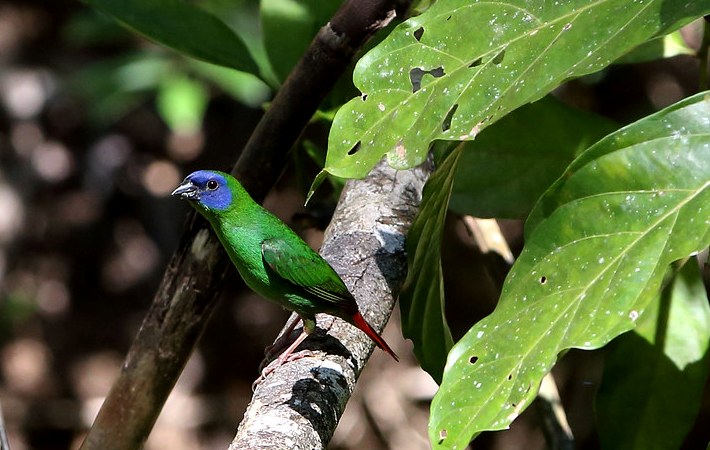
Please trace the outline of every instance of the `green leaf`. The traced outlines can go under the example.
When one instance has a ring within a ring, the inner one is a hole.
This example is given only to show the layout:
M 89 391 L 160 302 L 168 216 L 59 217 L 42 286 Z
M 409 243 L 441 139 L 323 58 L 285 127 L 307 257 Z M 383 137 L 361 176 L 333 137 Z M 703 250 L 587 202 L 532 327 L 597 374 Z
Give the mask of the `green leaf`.
M 710 333 L 710 307 L 695 258 L 687 262 L 662 295 L 647 308 L 634 331 L 624 334 L 613 343 L 612 350 L 605 358 L 603 379 L 597 395 L 595 410 L 599 427 L 599 436 L 603 449 L 646 450 L 674 450 L 680 448 L 698 413 L 708 372 Z
M 338 112 L 329 137 L 329 150 L 325 170 L 335 175 L 351 178 L 363 177 L 385 154 L 389 163 L 396 168 L 413 167 L 424 160 L 429 144 L 433 139 L 473 140 L 479 132 L 519 106 L 540 98 L 568 79 L 597 71 L 638 45 L 710 12 L 710 3 L 684 0 L 646 0 L 631 2 L 627 0 L 569 0 L 552 2 L 540 0 L 514 0 L 506 2 L 459 0 L 439 0 L 423 14 L 408 20 L 396 28 L 385 41 L 363 57 L 355 67 L 354 82 L 364 95 L 350 101 Z
M 221 20 L 238 36 L 242 39 L 259 69 L 260 79 L 274 90 L 280 85 L 269 63 L 265 48 L 260 18 L 260 5 L 258 0 L 199 0 L 199 6 Z
M 197 131 L 201 128 L 202 122 L 209 98 L 205 88 L 201 82 L 193 80 L 181 73 L 176 73 L 165 78 L 160 85 L 157 98 L 157 108 L 160 115 L 173 132 L 189 134 Z
M 619 59 L 614 63 L 623 64 L 636 63 L 656 60 L 664 58 L 668 58 L 679 55 L 694 55 L 695 51 L 687 45 L 679 30 L 661 37 L 653 39 L 641 45 Z
M 677 159 L 690 157 L 689 153 L 682 151 L 691 139 L 703 139 L 710 129 L 710 101 L 707 93 L 701 93 L 683 100 L 620 130 L 606 137 L 576 159 L 538 202 L 528 218 L 525 227 L 526 238 L 530 236 L 540 222 L 548 217 L 559 207 L 576 199 L 616 189 L 655 189 L 663 195 L 668 175 L 676 174 L 663 172 L 659 174 L 652 171 L 663 169 L 655 166 L 651 157 L 641 165 L 632 165 L 627 161 L 605 160 L 613 154 L 615 159 L 621 157 L 622 151 L 633 152 L 639 146 L 651 146 L 653 151 L 652 156 L 657 154 L 656 147 L 666 143 L 669 147 L 665 149 L 676 148 L 679 153 Z M 696 182 L 705 182 L 703 168 L 708 161 L 699 161 L 697 165 L 690 164 L 687 168 L 690 177 L 699 178 Z M 596 181 L 596 176 L 604 176 L 607 184 L 603 185 Z M 683 168 L 674 166 L 674 170 L 678 171 Z M 590 169 L 595 172 L 594 176 L 589 174 Z
M 91 119 L 104 123 L 115 121 L 148 97 L 148 91 L 155 89 L 168 73 L 175 68 L 171 61 L 153 52 L 142 52 L 134 54 L 128 54 L 93 64 L 72 74 L 67 87 L 77 95 L 84 99 L 90 112 L 87 116 Z
M 519 108 L 480 134 L 477 139 L 464 144 L 465 149 L 457 168 L 450 206 L 455 212 L 479 217 L 520 218 L 527 216 L 537 200 L 582 150 L 617 128 L 614 123 L 598 115 L 568 106 L 551 96 L 547 96 L 539 101 Z
M 464 149 L 459 145 L 446 158 L 427 182 L 423 191 L 420 210 L 407 235 L 408 275 L 399 296 L 400 307 L 402 315 L 402 329 L 404 337 L 412 340 L 414 344 L 414 352 L 421 366 L 425 370 L 439 383 L 441 379 L 446 356 L 453 345 L 453 339 L 444 315 L 444 295 L 441 262 L 441 243 L 448 202 L 453 182 L 456 164 Z
M 525 248 L 506 279 L 498 306 L 492 314 L 475 325 L 450 351 L 440 390 L 432 402 L 429 434 L 435 448 L 465 448 L 471 437 L 485 430 L 505 429 L 535 397 L 541 378 L 552 368 L 559 353 L 570 348 L 596 349 L 631 328 L 660 288 L 668 264 L 708 246 L 710 240 L 710 101 L 700 94 L 618 131 L 593 146 L 579 157 L 540 201 L 531 215 Z
M 223 67 L 199 61 L 192 61 L 191 68 L 198 74 L 211 82 L 228 95 L 242 103 L 252 108 L 258 108 L 271 97 L 271 89 L 259 78 L 249 73 L 236 71 Z
M 200 60 L 254 74 L 258 74 L 258 68 L 241 39 L 219 19 L 199 7 L 185 1 L 175 0 L 83 0 L 102 12 L 112 17 L 123 25 L 150 39 L 184 54 Z
M 279 80 L 283 82 L 309 45 L 321 27 L 325 25 L 341 4 L 341 0 L 261 0 L 261 20 L 263 31 L 265 48 L 271 65 Z
M 72 47 L 85 49 L 86 47 L 99 46 L 117 46 L 127 44 L 133 41 L 133 36 L 129 31 L 122 27 L 115 21 L 93 9 L 85 9 L 76 11 L 68 18 L 61 31 L 61 39 Z

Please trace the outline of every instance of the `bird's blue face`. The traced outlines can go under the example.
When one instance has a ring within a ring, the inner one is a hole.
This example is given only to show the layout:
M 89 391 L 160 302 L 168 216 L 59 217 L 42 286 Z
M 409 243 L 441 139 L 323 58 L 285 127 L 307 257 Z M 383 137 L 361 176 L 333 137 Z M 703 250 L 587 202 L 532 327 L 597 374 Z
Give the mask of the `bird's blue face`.
M 211 171 L 202 170 L 194 172 L 186 177 L 182 183 L 173 191 L 171 195 L 200 204 L 204 208 L 212 210 L 225 210 L 230 206 L 232 199 L 232 193 L 227 183 L 226 179 L 222 174 Z

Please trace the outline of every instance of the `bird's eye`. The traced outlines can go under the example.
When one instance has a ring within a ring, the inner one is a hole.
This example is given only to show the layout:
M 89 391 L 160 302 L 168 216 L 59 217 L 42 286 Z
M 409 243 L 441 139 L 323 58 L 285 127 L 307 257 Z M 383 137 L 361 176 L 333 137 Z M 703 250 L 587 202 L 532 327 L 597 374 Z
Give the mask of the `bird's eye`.
M 213 180 L 211 180 L 207 182 L 207 188 L 210 190 L 215 190 L 218 188 L 218 184 L 217 181 Z

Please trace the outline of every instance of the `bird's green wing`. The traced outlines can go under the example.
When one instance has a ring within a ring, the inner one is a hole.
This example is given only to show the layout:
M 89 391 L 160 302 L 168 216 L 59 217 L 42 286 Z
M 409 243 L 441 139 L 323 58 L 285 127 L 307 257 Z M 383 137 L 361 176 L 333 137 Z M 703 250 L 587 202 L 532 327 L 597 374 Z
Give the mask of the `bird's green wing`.
M 313 250 L 303 241 L 299 239 L 290 239 L 272 238 L 262 242 L 262 254 L 264 262 L 279 276 L 285 280 L 301 288 L 312 296 L 325 301 L 340 309 L 353 313 L 357 312 L 357 305 L 354 299 L 343 282 L 331 266 L 317 253 Z

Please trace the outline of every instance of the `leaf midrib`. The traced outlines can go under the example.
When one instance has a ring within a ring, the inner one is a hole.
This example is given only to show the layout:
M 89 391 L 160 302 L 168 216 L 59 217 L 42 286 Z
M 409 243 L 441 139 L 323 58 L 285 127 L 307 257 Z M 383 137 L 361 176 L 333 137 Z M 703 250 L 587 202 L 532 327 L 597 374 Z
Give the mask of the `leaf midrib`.
M 579 307 L 580 304 L 579 297 L 582 293 L 586 293 L 595 282 L 613 265 L 643 238 L 658 226 L 662 222 L 672 215 L 677 213 L 686 204 L 699 195 L 710 185 L 710 180 L 697 189 L 692 191 L 695 195 L 690 195 L 671 209 L 652 224 L 645 231 L 641 232 L 638 238 L 630 242 L 629 245 L 616 256 L 593 278 L 591 282 L 586 285 L 574 301 L 570 302 L 566 307 L 562 309 L 558 315 L 557 319 L 552 319 L 556 324 L 565 313 L 570 311 L 573 305 Z M 533 340 L 532 345 L 528 346 L 528 350 L 520 354 L 519 360 L 524 360 L 528 358 L 532 352 L 545 337 L 548 334 L 542 334 Z M 467 428 L 472 428 L 477 417 L 484 408 L 482 406 L 467 422 Z M 494 393 L 500 390 L 506 380 L 503 380 L 495 385 Z M 570 319 L 563 336 L 566 336 L 569 329 L 573 321 Z M 542 261 L 530 268 L 532 269 L 538 266 Z M 528 402 L 528 399 L 524 398 L 522 404 Z M 459 410 L 470 409 L 462 406 Z M 558 346 L 555 353 L 561 349 Z M 659 264 L 661 260 L 659 257 Z M 484 405 L 488 403 L 487 400 Z M 671 233 L 667 236 L 670 237 Z

